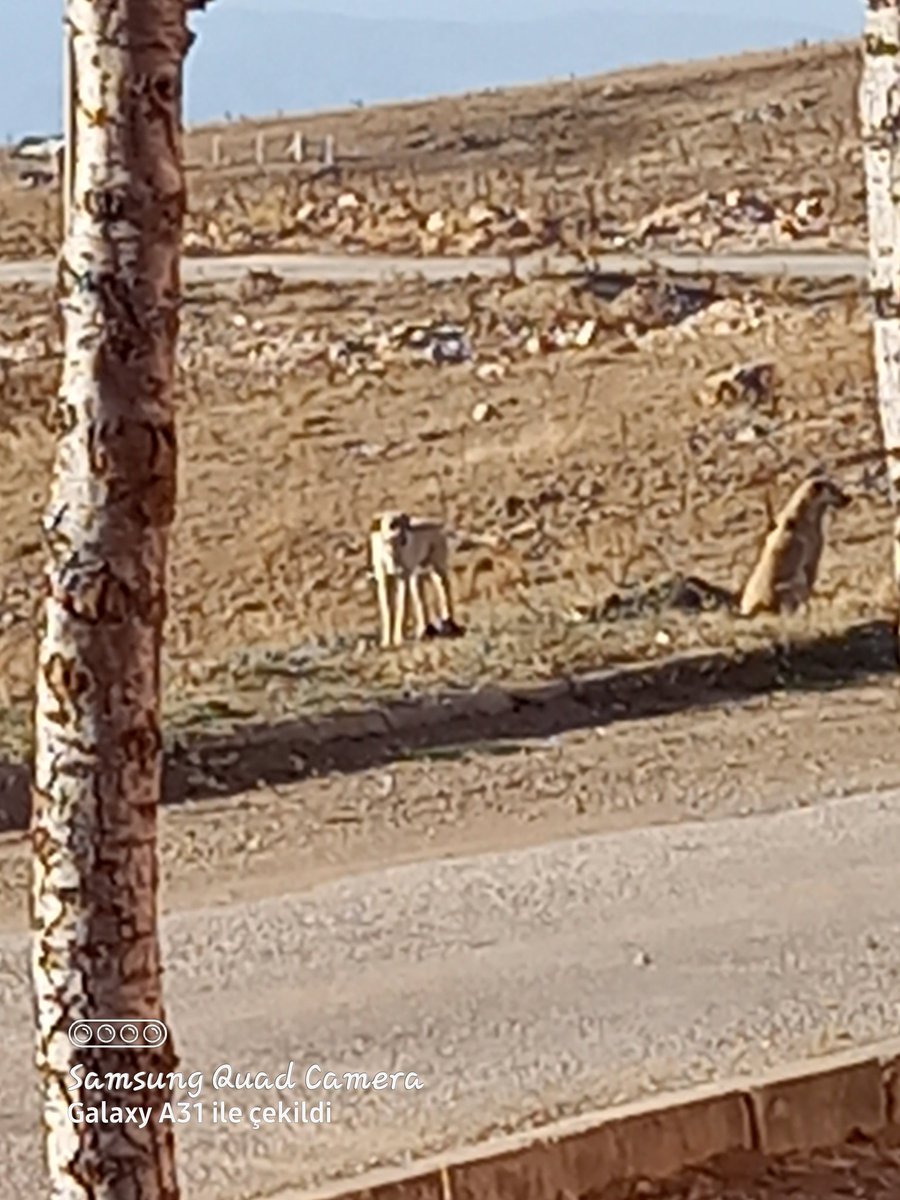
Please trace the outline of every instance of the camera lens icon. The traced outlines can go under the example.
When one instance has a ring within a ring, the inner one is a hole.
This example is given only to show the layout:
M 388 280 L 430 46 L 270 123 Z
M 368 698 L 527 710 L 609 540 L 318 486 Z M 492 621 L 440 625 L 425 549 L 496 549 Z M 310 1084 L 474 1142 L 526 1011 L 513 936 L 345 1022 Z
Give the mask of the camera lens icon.
M 70 1044 L 79 1049 L 110 1049 L 157 1048 L 165 1043 L 169 1032 L 162 1022 L 155 1019 L 78 1019 L 71 1024 L 68 1031 Z

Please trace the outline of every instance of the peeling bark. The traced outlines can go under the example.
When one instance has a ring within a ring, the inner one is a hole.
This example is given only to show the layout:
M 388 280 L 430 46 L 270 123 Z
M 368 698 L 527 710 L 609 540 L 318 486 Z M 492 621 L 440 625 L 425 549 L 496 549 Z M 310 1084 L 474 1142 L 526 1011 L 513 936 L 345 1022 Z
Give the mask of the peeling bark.
M 73 107 L 72 206 L 60 268 L 66 358 L 54 415 L 57 444 L 54 474 L 44 521 L 49 561 L 36 699 L 32 906 L 38 1066 L 42 1084 L 47 1155 L 54 1198 L 101 1200 L 177 1200 L 173 1128 L 157 1121 L 169 1093 L 164 1089 L 70 1089 L 75 1064 L 100 1074 L 172 1071 L 177 1065 L 171 1039 L 158 1049 L 74 1049 L 67 1032 L 75 1018 L 165 1019 L 157 926 L 156 814 L 161 782 L 160 655 L 165 610 L 167 542 L 175 504 L 176 440 L 172 393 L 180 295 L 179 258 L 185 199 L 181 149 L 182 66 L 188 43 L 184 0 L 66 0 L 65 13 L 72 40 Z M 98 1104 L 104 1099 L 111 1105 L 152 1107 L 153 1116 L 143 1131 L 135 1124 L 73 1124 L 68 1115 L 69 1103 Z
M 900 597 L 900 0 L 867 0 L 864 39 L 864 66 L 859 96 L 867 201 L 870 266 L 870 289 L 873 305 L 873 342 L 879 411 L 887 462 L 894 519 L 893 552 L 895 586 Z

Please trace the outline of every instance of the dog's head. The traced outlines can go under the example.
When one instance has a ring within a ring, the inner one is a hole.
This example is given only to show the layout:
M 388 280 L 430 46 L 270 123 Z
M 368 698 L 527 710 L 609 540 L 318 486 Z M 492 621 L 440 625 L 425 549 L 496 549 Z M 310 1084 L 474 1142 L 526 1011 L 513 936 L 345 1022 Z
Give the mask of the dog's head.
M 384 548 L 389 554 L 394 555 L 404 547 L 409 537 L 411 521 L 408 515 L 404 512 L 390 511 L 383 513 L 373 521 L 373 532 L 377 531 L 380 535 Z
M 831 479 L 823 471 L 813 471 L 802 484 L 805 503 L 813 511 L 823 513 L 829 509 L 844 509 L 850 502 L 850 497 Z

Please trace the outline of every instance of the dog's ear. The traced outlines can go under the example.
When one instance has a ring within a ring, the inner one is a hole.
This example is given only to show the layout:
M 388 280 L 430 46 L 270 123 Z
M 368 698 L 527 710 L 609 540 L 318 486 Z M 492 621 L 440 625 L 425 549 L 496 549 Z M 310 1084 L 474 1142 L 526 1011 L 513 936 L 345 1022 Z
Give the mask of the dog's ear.
M 851 503 L 851 497 L 842 487 L 832 480 L 828 480 L 828 498 L 831 505 L 837 508 L 841 508 L 845 507 Z
M 398 546 L 406 546 L 410 540 L 411 532 L 411 523 L 410 518 L 405 512 L 401 512 L 397 517 L 396 521 L 397 539 Z

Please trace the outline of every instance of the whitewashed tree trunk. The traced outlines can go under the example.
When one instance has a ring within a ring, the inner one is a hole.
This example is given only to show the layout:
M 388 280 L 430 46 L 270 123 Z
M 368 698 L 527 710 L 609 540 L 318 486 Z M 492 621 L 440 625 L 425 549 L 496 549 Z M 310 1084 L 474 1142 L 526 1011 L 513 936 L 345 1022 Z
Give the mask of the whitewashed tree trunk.
M 873 336 L 878 404 L 886 454 L 893 514 L 893 552 L 895 585 L 900 597 L 900 0 L 867 0 L 864 39 L 864 65 L 860 93 L 860 111 L 866 183 L 870 265 L 870 288 L 873 306 Z
M 184 0 L 66 0 L 65 14 L 72 37 L 74 153 L 72 209 L 61 269 L 66 356 L 55 418 L 57 453 L 45 524 L 49 555 L 48 586 L 37 681 L 34 802 L 33 969 L 47 1155 L 54 1198 L 174 1200 L 178 1195 L 171 1124 L 158 1124 L 166 1089 L 69 1088 L 74 1064 L 99 1072 L 171 1071 L 177 1065 L 171 1038 L 158 1049 L 74 1049 L 66 1035 L 75 1018 L 153 1018 L 164 1021 L 157 919 L 156 813 L 161 781 L 160 656 L 166 597 L 167 542 L 175 503 L 176 443 L 172 394 L 180 293 L 179 256 L 185 201 L 181 138 L 182 65 L 188 42 Z M 102 1099 L 113 1105 L 150 1106 L 154 1115 L 144 1130 L 133 1124 L 75 1124 L 66 1113 L 69 1103 L 98 1104 Z

